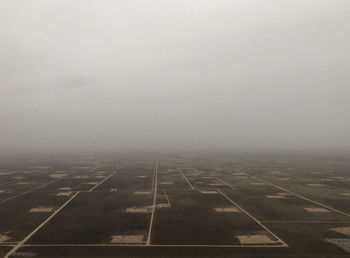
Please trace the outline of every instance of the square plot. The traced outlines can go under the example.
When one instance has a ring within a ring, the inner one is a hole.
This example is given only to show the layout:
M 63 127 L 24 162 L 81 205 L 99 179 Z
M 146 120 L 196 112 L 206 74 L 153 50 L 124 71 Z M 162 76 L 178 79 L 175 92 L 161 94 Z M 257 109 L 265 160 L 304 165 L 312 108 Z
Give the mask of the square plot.
M 324 208 L 318 207 L 306 207 L 304 208 L 307 212 L 316 213 L 326 213 L 333 212 L 329 210 Z
M 216 191 L 212 191 L 208 190 L 209 191 L 199 191 L 203 194 L 220 194 Z
M 148 213 L 152 212 L 153 206 L 148 206 L 144 207 L 134 207 L 126 208 L 126 212 L 129 213 Z
M 144 237 L 144 235 L 115 235 L 117 236 L 112 236 L 111 243 L 129 244 L 141 244 L 145 242 Z
M 139 195 L 148 195 L 153 193 L 149 191 L 137 191 L 135 192 L 134 193 L 134 194 Z
M 95 185 L 99 183 L 97 182 L 88 182 L 83 184 L 87 185 Z
M 326 186 L 324 184 L 314 183 L 310 183 L 306 185 L 308 185 L 314 187 L 321 187 Z
M 35 208 L 31 208 L 30 211 L 32 213 L 48 213 L 53 211 L 55 209 L 52 207 L 37 207 Z
M 57 193 L 57 196 L 67 196 L 67 197 L 71 195 L 73 193 L 70 191 L 68 192 L 61 192 Z
M 62 187 L 57 190 L 66 191 L 70 191 L 71 189 L 71 187 Z
M 215 211 L 219 213 L 222 213 L 220 212 L 224 213 L 237 212 L 241 212 L 241 210 L 239 208 L 235 207 L 218 207 L 220 208 L 215 208 Z
M 282 195 L 266 195 L 267 198 L 272 199 L 283 199 L 286 197 Z

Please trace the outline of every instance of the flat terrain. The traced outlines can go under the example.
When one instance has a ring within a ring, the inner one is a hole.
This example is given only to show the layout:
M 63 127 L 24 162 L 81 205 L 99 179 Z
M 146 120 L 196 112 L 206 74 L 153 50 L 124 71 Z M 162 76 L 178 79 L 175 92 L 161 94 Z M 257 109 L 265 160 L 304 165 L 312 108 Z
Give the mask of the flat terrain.
M 9 257 L 177 257 L 337 257 L 350 257 L 350 163 L 350 159 L 315 156 L 249 155 L 207 155 L 199 156 L 178 155 L 136 156 L 74 156 L 68 157 L 4 158 L 0 159 L 0 256 Z

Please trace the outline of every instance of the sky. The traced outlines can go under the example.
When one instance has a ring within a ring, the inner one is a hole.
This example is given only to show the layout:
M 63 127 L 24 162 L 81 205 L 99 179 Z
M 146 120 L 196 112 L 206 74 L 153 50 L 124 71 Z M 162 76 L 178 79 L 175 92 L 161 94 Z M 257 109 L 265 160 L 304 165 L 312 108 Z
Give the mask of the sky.
M 350 1 L 346 0 L 161 0 L 115 0 L 111 1 L 67 0 L 1 0 L 0 8 L 0 152 L 30 152 L 126 150 L 221 150 L 350 150 Z

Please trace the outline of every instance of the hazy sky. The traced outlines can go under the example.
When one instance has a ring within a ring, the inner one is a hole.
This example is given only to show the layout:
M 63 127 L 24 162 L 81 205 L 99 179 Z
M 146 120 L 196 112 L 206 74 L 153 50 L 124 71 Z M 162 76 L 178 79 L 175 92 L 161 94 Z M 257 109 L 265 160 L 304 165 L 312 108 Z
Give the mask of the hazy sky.
M 166 148 L 170 150 L 178 148 L 230 149 L 350 149 L 350 0 L 344 0 L 181 0 L 139 0 L 109 1 L 35 0 L 31 1 L 1 0 L 0 8 L 0 151 L 41 151 Z

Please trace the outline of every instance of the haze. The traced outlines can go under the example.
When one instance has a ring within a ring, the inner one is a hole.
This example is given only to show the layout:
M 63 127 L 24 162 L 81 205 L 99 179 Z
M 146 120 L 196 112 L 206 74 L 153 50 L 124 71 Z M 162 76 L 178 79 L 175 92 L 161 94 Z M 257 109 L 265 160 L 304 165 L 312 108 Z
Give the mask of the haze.
M 286 149 L 350 150 L 350 89 L 349 85 L 350 55 L 350 2 L 346 0 L 326 1 L 234 0 L 132 1 L 19 1 L 7 0 L 0 3 L 0 117 L 1 121 L 0 138 L 2 152 L 86 150 L 195 149 L 261 149 L 265 150 Z

